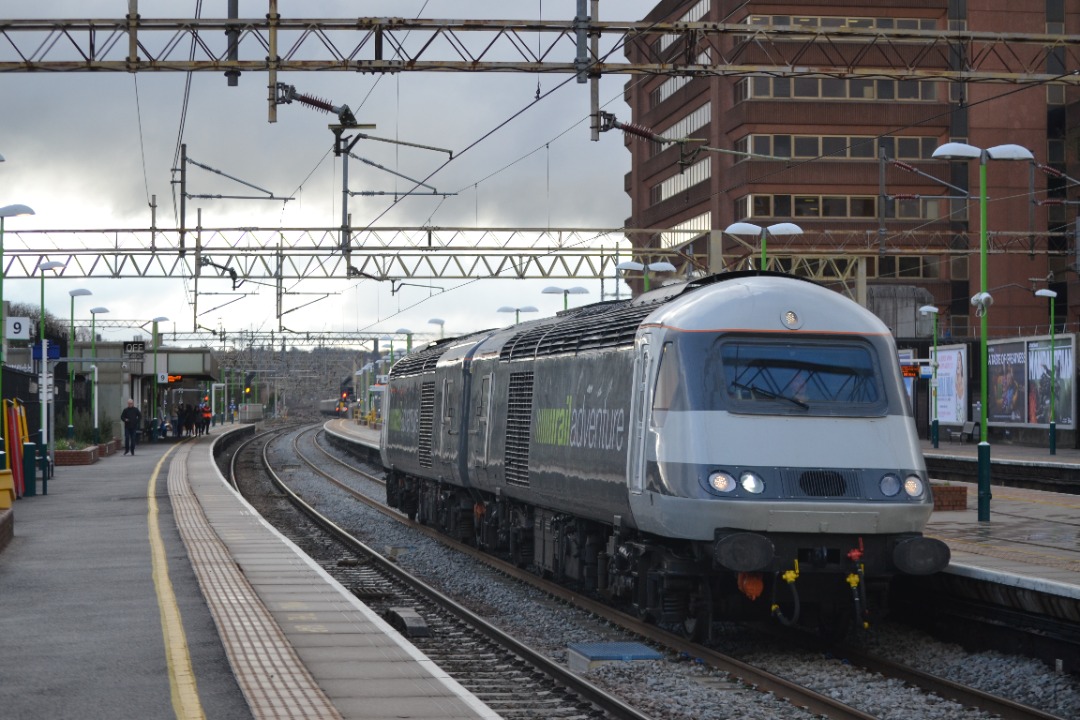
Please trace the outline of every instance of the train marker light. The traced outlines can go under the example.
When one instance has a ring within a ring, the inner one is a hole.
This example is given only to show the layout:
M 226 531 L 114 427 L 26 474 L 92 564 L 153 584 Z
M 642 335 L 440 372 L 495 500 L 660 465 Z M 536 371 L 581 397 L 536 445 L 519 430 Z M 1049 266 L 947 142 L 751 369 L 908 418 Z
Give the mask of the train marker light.
M 880 491 L 887 497 L 892 497 L 898 494 L 901 488 L 901 482 L 899 477 L 894 474 L 890 473 L 883 476 L 879 483 Z
M 904 490 L 909 496 L 914 498 L 922 495 L 924 491 L 924 484 L 921 478 L 915 475 L 910 475 L 905 479 Z
M 736 486 L 735 479 L 728 473 L 721 471 L 716 471 L 711 474 L 708 479 L 710 487 L 718 492 L 727 493 L 732 492 Z

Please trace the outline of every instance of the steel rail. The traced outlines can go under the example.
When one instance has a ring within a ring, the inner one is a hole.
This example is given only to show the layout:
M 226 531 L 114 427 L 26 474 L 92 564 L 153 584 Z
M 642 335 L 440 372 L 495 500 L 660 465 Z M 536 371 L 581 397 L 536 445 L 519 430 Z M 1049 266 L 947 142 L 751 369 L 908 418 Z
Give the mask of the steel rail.
M 581 595 L 516 566 L 449 537 L 425 525 L 409 519 L 375 499 L 358 492 L 315 465 L 298 451 L 296 457 L 308 464 L 309 468 L 348 494 L 409 528 L 489 566 L 507 576 L 536 588 L 555 598 L 674 651 L 702 660 L 710 666 L 730 674 L 754 689 L 775 695 L 791 704 L 835 720 L 877 720 L 873 716 L 813 690 L 719 652 L 713 651 L 602 603 Z M 344 464 L 369 479 L 375 480 L 368 472 L 356 470 Z
M 262 454 L 264 469 L 270 476 L 275 486 L 299 509 L 338 541 L 368 556 L 383 571 L 427 596 L 443 608 L 461 618 L 491 640 L 525 659 L 539 669 L 612 716 L 624 720 L 650 720 L 650 716 L 645 715 L 556 662 L 517 640 L 391 561 L 350 534 L 307 503 L 289 488 L 274 471 L 267 456 L 268 442 L 263 445 Z M 297 447 L 302 431 L 293 439 L 293 448 L 298 458 L 305 459 Z M 312 470 L 325 477 L 330 477 L 311 462 L 305 460 Z

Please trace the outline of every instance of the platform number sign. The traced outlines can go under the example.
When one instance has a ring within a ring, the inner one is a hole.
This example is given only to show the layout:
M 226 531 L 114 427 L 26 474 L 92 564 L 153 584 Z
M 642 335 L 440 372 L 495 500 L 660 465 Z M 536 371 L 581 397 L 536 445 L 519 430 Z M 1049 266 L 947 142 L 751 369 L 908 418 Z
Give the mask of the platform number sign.
M 30 340 L 30 326 L 31 328 L 30 318 L 26 317 L 8 317 L 6 320 L 5 335 L 8 339 L 25 340 Z

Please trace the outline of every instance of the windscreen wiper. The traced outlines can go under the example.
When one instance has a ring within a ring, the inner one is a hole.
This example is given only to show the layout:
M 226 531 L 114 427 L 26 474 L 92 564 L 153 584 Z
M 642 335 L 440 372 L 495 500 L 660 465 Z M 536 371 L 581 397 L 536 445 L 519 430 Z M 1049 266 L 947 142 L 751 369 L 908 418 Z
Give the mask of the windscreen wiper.
M 768 399 L 777 400 L 783 400 L 791 403 L 803 409 L 808 410 L 810 405 L 794 397 L 780 394 L 774 392 L 756 385 L 747 385 L 737 382 L 732 382 L 732 386 L 738 388 L 750 391 L 753 395 L 760 395 Z

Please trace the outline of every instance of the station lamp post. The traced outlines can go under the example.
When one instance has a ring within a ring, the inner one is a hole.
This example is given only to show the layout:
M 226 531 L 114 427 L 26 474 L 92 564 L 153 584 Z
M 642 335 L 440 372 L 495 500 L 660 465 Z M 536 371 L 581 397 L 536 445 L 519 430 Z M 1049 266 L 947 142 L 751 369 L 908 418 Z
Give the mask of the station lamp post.
M 0 207 L 0 412 L 4 411 L 2 387 L 2 367 L 3 367 L 6 331 L 6 324 L 3 305 L 3 277 L 4 273 L 3 254 L 3 246 L 4 224 L 5 218 L 36 214 L 31 208 L 25 205 L 16 204 Z M 7 463 L 4 456 L 0 456 L 0 469 L 6 469 Z
M 411 353 L 411 349 L 412 341 L 413 331 L 407 328 L 398 328 L 396 331 L 397 334 L 402 334 L 406 336 L 406 354 Z
M 779 223 L 764 227 L 749 222 L 737 222 L 728 226 L 724 232 L 734 235 L 741 235 L 760 236 L 760 255 L 759 270 L 767 270 L 767 238 L 771 235 L 775 237 L 802 234 L 804 230 L 799 226 L 792 223 Z
M 380 339 L 381 342 L 389 342 L 389 363 L 392 367 L 394 360 L 394 346 L 393 348 L 394 338 L 389 335 L 383 335 Z
M 41 271 L 40 284 L 39 338 L 41 349 L 41 368 L 39 388 L 41 419 L 41 431 L 39 449 L 39 456 L 43 463 L 47 463 L 48 434 L 47 429 L 48 417 L 49 397 L 51 390 L 48 386 L 48 343 L 45 337 L 45 299 L 44 290 L 46 271 L 63 268 L 63 262 L 49 261 L 41 264 L 38 269 Z M 42 465 L 43 474 L 47 472 L 47 465 Z
M 1012 143 L 983 149 L 965 143 L 949 142 L 938 147 L 932 154 L 934 158 L 958 161 L 979 160 L 979 221 L 980 243 L 980 292 L 973 296 L 971 302 L 976 308 L 976 314 L 980 319 L 980 377 L 980 441 L 978 449 L 978 521 L 987 523 L 990 518 L 991 480 L 991 457 L 987 423 L 988 411 L 988 310 L 993 301 L 988 291 L 988 270 L 987 185 L 986 168 L 988 160 L 1034 160 L 1032 153 L 1024 147 Z
M 525 312 L 539 312 L 537 308 L 533 306 L 512 307 L 508 306 L 502 306 L 496 311 L 498 312 L 515 313 L 515 324 L 520 323 L 520 313 Z
M 577 286 L 569 288 L 563 288 L 555 286 L 550 286 L 542 290 L 542 294 L 562 294 L 564 299 L 564 311 L 568 310 L 568 296 L 571 294 L 588 294 L 588 290 L 583 287 Z
M 69 373 L 68 396 L 68 427 L 67 436 L 69 440 L 73 440 L 75 436 L 73 423 L 74 367 L 74 363 L 70 358 L 68 364 Z M 90 290 L 83 288 L 69 290 L 70 300 L 70 337 L 68 353 L 69 358 L 73 357 L 73 350 L 75 341 L 74 320 L 74 305 L 75 297 L 87 296 L 92 294 Z
M 1056 418 L 1055 414 L 1056 398 L 1056 367 L 1055 344 L 1055 327 L 1056 323 L 1055 306 L 1057 292 L 1049 289 L 1041 289 L 1035 292 L 1036 296 L 1049 298 L 1050 304 L 1050 333 L 1051 337 L 1050 348 L 1050 370 L 1051 384 L 1049 426 L 1049 454 L 1056 455 Z
M 99 306 L 91 309 L 90 311 L 92 315 L 91 336 L 92 350 L 91 354 L 94 372 L 94 377 L 90 386 L 90 395 L 92 407 L 94 408 L 94 439 L 95 443 L 100 443 L 100 439 L 98 427 L 98 398 L 96 385 L 98 384 L 96 349 L 96 315 L 109 312 L 108 308 Z
M 168 321 L 168 317 L 160 316 L 154 318 L 152 321 L 154 360 L 153 363 L 153 395 L 151 411 L 153 415 L 153 420 L 151 424 L 152 429 L 156 430 L 158 418 L 158 357 L 158 347 L 159 343 L 158 326 L 159 323 Z
M 920 315 L 931 315 L 933 320 L 933 350 L 932 369 L 933 373 L 932 382 L 931 404 L 932 408 L 931 439 L 934 449 L 939 447 L 938 389 L 938 367 L 939 363 L 938 354 L 938 318 L 939 310 L 936 306 L 926 305 L 919 308 Z
M 677 269 L 671 262 L 661 261 L 645 264 L 635 261 L 623 261 L 616 265 L 617 270 L 627 271 L 627 270 L 643 272 L 643 280 L 644 292 L 650 291 L 650 273 L 663 272 L 675 272 Z

